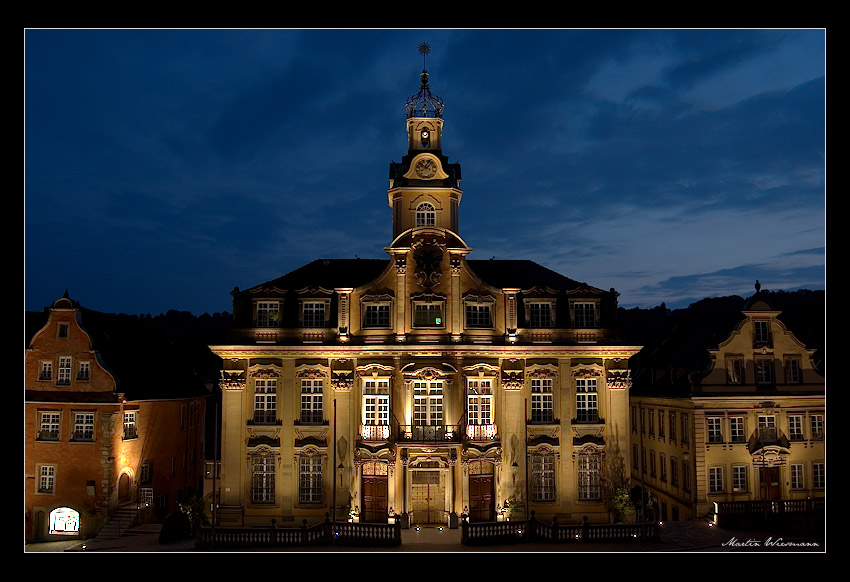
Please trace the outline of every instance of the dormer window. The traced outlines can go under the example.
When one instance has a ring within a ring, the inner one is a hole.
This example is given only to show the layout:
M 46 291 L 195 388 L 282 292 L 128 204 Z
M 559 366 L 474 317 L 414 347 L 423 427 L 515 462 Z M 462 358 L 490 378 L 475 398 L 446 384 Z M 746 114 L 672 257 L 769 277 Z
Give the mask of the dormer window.
M 591 302 L 577 301 L 572 303 L 573 315 L 573 325 L 577 328 L 596 328 L 599 326 L 597 318 L 597 307 L 596 302 Z
M 325 327 L 326 323 L 326 303 L 322 301 L 304 301 L 302 304 L 302 327 Z
M 548 328 L 554 326 L 554 312 L 552 303 L 548 302 L 531 302 L 528 306 L 528 323 L 530 328 Z
M 770 330 L 770 320 L 754 320 L 754 331 L 753 340 L 755 346 L 769 346 L 771 341 Z
M 414 327 L 423 328 L 444 328 L 445 322 L 443 311 L 444 303 L 441 299 L 440 301 L 418 301 L 414 302 Z
M 280 327 L 280 301 L 257 301 L 256 306 L 256 327 Z

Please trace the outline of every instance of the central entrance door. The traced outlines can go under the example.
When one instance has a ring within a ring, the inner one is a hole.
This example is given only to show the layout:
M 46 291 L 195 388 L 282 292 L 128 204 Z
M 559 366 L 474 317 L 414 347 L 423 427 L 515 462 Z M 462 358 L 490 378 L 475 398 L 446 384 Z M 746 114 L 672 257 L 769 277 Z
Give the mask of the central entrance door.
M 493 475 L 469 475 L 469 518 L 470 522 L 486 522 L 493 521 L 494 507 L 494 483 Z
M 762 467 L 760 470 L 760 481 L 762 497 L 763 499 L 768 500 L 780 499 L 781 495 L 780 486 L 780 467 Z
M 445 475 L 443 471 L 435 470 L 413 470 L 411 478 L 411 497 L 414 520 L 417 524 L 440 524 L 445 523 Z
M 385 475 L 381 476 L 363 475 L 361 485 L 361 511 L 360 518 L 362 522 L 377 523 L 386 523 L 388 515 L 388 497 L 387 493 L 388 489 L 388 481 Z

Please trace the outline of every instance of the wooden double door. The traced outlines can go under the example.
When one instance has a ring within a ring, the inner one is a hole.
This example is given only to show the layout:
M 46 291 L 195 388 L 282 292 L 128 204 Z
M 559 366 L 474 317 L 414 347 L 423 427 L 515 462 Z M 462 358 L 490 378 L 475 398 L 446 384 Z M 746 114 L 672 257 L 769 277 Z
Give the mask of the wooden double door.
M 469 475 L 469 522 L 487 522 L 495 520 L 494 492 L 494 477 L 491 473 L 482 475 Z
M 372 476 L 363 475 L 361 483 L 361 498 L 360 521 L 371 523 L 386 523 L 388 515 L 388 479 L 386 475 L 378 475 Z

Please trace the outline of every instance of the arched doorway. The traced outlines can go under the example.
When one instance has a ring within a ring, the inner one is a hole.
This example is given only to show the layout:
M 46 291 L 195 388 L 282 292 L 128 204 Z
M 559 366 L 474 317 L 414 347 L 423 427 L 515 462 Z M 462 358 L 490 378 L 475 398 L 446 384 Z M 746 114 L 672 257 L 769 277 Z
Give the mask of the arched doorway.
M 423 461 L 413 466 L 411 473 L 411 502 L 414 522 L 418 524 L 446 524 L 446 471 L 442 470 L 439 461 Z
M 120 475 L 118 482 L 118 502 L 121 503 L 130 502 L 130 479 L 129 474 L 125 472 Z

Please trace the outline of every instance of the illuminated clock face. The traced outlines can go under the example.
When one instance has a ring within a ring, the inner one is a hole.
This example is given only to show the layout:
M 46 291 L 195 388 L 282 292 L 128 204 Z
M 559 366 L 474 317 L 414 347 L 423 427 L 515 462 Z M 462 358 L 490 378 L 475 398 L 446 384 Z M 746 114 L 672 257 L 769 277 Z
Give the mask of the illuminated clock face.
M 436 166 L 433 160 L 429 159 L 425 159 L 418 161 L 415 167 L 416 174 L 421 178 L 426 179 L 432 178 L 436 172 Z

